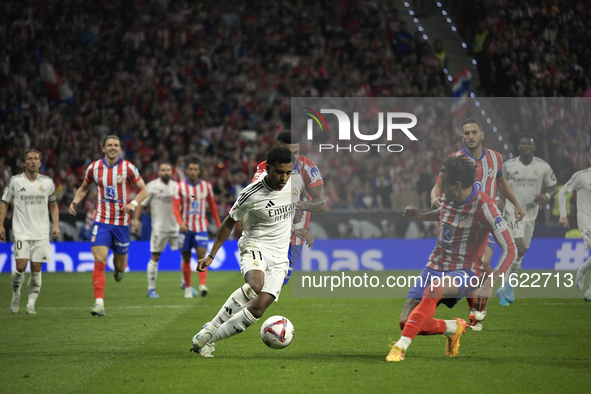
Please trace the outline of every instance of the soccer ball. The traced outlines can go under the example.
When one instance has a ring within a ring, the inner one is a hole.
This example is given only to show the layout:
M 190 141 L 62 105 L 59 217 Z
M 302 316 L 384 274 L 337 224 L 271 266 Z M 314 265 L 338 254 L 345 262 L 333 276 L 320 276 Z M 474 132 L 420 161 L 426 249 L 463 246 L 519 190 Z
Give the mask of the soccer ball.
M 263 324 L 261 328 L 261 340 L 269 347 L 275 349 L 281 349 L 287 347 L 292 342 L 295 332 L 292 323 L 285 317 L 276 315 L 268 318 Z

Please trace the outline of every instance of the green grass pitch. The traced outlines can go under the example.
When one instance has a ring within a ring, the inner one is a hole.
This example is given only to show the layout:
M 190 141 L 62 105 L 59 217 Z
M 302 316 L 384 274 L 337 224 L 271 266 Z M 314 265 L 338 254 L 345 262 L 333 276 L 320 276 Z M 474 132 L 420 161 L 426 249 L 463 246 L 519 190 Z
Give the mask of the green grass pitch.
M 160 272 L 158 279 L 159 300 L 146 297 L 146 273 L 127 273 L 121 283 L 115 283 L 111 275 L 107 276 L 105 318 L 92 317 L 89 312 L 94 302 L 90 273 L 45 273 L 36 315 L 25 315 L 26 283 L 22 286 L 21 313 L 12 316 L 9 309 L 11 289 L 10 274 L 0 274 L 0 393 L 175 393 L 360 392 L 459 393 L 588 392 L 591 366 L 591 304 L 578 299 L 518 299 L 509 307 L 500 307 L 496 299 L 491 300 L 483 332 L 466 332 L 461 341 L 460 353 L 454 358 L 444 358 L 444 336 L 417 337 L 407 352 L 406 361 L 399 363 L 386 363 L 389 339 L 399 338 L 398 320 L 403 299 L 291 299 L 289 286 L 285 287 L 279 302 L 271 306 L 263 319 L 243 333 L 218 343 L 214 359 L 205 359 L 189 351 L 192 336 L 217 312 L 230 293 L 243 283 L 239 272 L 212 272 L 209 276 L 210 296 L 186 300 L 179 288 L 180 272 Z M 296 333 L 293 343 L 284 350 L 272 350 L 263 345 L 259 335 L 262 320 L 274 314 L 284 315 L 294 323 Z M 439 306 L 437 318 L 467 317 L 467 304 L 463 301 L 452 310 Z

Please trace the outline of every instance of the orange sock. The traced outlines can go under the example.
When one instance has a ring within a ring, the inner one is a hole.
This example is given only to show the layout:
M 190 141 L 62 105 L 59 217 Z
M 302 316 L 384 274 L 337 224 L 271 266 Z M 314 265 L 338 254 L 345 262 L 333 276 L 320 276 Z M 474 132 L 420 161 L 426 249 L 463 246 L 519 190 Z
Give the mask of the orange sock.
M 207 277 L 208 271 L 206 267 L 206 270 L 203 272 L 198 272 L 199 280 L 200 285 L 206 285 L 207 281 Z
M 94 292 L 95 298 L 104 298 L 105 278 L 104 270 L 105 271 L 106 264 L 99 262 L 94 262 L 94 268 L 92 276 Z
M 443 334 L 446 329 L 446 325 L 445 320 L 432 318 L 431 320 L 424 324 L 420 331 L 417 335 L 434 335 Z
M 403 328 L 401 335 L 413 339 L 420 333 L 424 335 L 431 335 L 426 332 L 433 332 L 441 330 L 440 325 L 445 331 L 445 323 L 442 324 L 435 321 L 439 319 L 433 319 L 438 303 L 441 299 L 441 295 L 442 291 L 440 287 L 434 288 L 432 292 L 429 286 L 425 291 L 422 299 L 418 306 L 411 312 Z
M 183 261 L 182 264 L 182 269 L 183 277 L 185 281 L 185 287 L 191 287 L 191 273 L 192 275 L 190 261 Z
M 474 308 L 474 298 L 472 298 L 473 294 L 472 292 L 469 297 L 466 298 L 466 300 L 470 309 Z

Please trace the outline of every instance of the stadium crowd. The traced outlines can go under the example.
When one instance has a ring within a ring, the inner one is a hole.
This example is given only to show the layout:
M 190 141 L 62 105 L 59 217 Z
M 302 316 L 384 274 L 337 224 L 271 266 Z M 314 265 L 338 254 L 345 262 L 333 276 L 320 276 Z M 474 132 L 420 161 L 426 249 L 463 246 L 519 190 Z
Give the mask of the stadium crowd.
M 442 72 L 446 59 L 440 43 L 409 32 L 392 2 L 359 0 L 278 2 L 224 1 L 195 3 L 187 1 L 111 0 L 98 3 L 59 0 L 39 1 L 5 1 L 0 4 L 0 174 L 0 189 L 12 175 L 21 171 L 20 152 L 29 147 L 42 151 L 45 174 L 55 179 L 59 208 L 66 211 L 89 163 L 102 157 L 101 142 L 106 135 L 117 134 L 124 140 L 124 155 L 138 167 L 146 182 L 154 179 L 157 165 L 164 160 L 173 163 L 175 180 L 182 179 L 185 157 L 196 154 L 203 162 L 202 177 L 212 182 L 222 218 L 249 180 L 279 131 L 290 127 L 290 97 L 367 97 L 445 97 L 451 94 Z M 514 11 L 500 12 L 505 1 L 463 1 L 460 17 L 467 34 L 478 34 L 465 8 L 476 7 L 485 28 L 490 29 L 484 50 L 495 78 L 512 73 L 513 77 L 490 84 L 484 77 L 483 86 L 490 94 L 540 96 L 549 92 L 541 88 L 559 83 L 551 96 L 575 96 L 589 93 L 589 48 L 585 46 L 587 20 L 579 12 L 580 2 L 555 1 L 553 6 L 525 13 L 529 2 L 516 2 Z M 445 155 L 462 147 L 455 120 L 435 105 L 420 114 L 427 120 L 429 141 L 381 161 L 376 156 L 335 155 L 322 160 L 331 164 L 322 168 L 329 209 L 402 210 L 410 201 L 429 206 L 429 193 Z M 582 146 L 589 150 L 589 123 L 585 116 L 565 122 L 558 113 L 544 130 L 545 152 L 535 152 L 563 171 L 558 182 L 567 180 L 574 170 L 586 166 Z M 36 50 L 65 80 L 73 92 L 73 103 L 55 101 L 41 81 Z M 535 54 L 540 54 L 540 79 L 529 66 Z M 92 213 L 95 196 L 88 194 L 85 210 Z M 529 126 L 523 121 L 515 123 L 515 133 Z

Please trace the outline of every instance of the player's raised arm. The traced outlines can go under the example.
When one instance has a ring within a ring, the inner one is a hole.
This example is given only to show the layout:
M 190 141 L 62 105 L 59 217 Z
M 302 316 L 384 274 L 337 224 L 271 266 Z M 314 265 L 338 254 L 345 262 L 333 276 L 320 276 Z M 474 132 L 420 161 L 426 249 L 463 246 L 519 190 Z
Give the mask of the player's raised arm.
M 441 186 L 439 182 L 439 178 L 438 176 L 438 181 L 433 187 L 430 193 L 431 207 L 436 209 L 440 208 L 441 204 Z
M 324 189 L 324 185 L 319 185 L 308 189 L 308 193 L 312 199 L 311 201 L 298 201 L 297 210 L 303 211 L 316 212 L 323 212 L 326 210 L 327 206 Z

